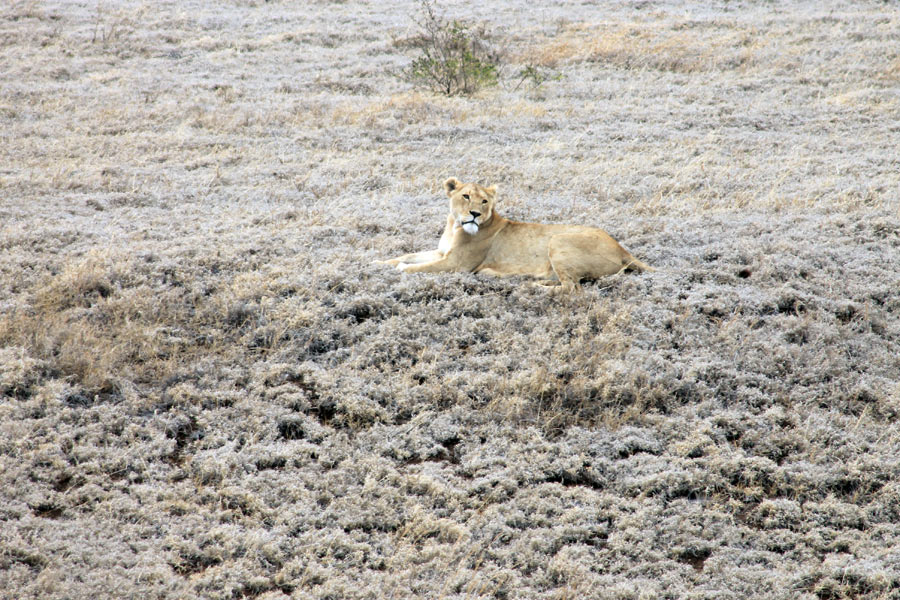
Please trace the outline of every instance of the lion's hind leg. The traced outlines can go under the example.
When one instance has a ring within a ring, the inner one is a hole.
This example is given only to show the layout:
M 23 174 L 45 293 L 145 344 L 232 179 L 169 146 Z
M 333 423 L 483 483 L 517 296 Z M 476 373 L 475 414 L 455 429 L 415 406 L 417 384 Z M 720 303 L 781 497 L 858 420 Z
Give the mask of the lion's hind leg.
M 560 281 L 556 279 L 542 279 L 534 281 L 530 284 L 535 287 L 551 288 L 560 287 Z
M 578 233 L 561 234 L 553 237 L 548 244 L 548 252 L 551 265 L 565 291 L 571 291 L 577 288 L 581 279 L 593 279 L 618 273 L 623 269 L 623 262 L 616 252 L 611 257 L 609 252 L 598 251 L 598 240 L 594 232 L 576 232 Z
M 474 272 L 480 275 L 486 275 L 503 278 L 521 275 L 521 273 L 515 271 L 515 270 L 503 268 L 502 266 L 498 266 L 485 267 L 478 267 Z

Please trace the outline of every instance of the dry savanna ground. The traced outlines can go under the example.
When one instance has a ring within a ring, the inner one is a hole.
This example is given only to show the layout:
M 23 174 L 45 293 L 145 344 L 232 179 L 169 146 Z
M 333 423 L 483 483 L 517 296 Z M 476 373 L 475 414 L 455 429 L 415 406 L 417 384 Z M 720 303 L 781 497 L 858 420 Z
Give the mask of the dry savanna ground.
M 900 8 L 896 2 L 547 2 L 441 3 L 440 11 L 480 28 L 504 57 L 499 84 L 469 97 L 436 95 L 397 76 L 416 56 L 418 4 L 408 0 L 180 2 L 11 0 L 0 9 L 0 599 L 187 598 L 401 599 L 748 598 L 819 600 L 900 598 Z M 586 283 L 575 295 L 551 295 L 519 278 L 495 279 L 468 274 L 405 275 L 373 261 L 435 246 L 447 207 L 439 183 L 450 175 L 500 187 L 499 210 L 518 220 L 586 223 L 604 228 L 657 271 Z

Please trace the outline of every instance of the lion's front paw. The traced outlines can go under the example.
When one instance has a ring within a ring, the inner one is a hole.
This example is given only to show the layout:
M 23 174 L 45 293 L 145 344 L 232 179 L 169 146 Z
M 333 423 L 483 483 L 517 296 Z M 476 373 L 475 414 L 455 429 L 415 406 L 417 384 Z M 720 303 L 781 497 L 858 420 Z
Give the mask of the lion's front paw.
M 405 272 L 412 266 L 412 264 L 403 262 L 398 262 L 396 266 L 400 271 Z

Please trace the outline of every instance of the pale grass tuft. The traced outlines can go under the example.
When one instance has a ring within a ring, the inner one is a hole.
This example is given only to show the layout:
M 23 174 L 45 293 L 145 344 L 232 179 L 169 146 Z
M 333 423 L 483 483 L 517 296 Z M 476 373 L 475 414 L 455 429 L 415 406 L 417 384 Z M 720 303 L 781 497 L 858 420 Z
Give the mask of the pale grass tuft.
M 10 395 L 14 397 L 27 395 L 35 384 L 40 381 L 42 372 L 48 367 L 45 362 L 29 356 L 27 349 L 23 347 L 9 346 L 0 349 L 0 395 Z
M 451 102 L 423 94 L 419 92 L 412 91 L 393 95 L 385 99 L 361 104 L 359 100 L 343 103 L 332 110 L 330 116 L 330 121 L 335 124 L 344 125 L 358 125 L 370 127 L 389 121 L 395 121 L 407 125 L 423 122 L 427 119 L 444 114 L 448 111 L 448 106 L 452 106 Z

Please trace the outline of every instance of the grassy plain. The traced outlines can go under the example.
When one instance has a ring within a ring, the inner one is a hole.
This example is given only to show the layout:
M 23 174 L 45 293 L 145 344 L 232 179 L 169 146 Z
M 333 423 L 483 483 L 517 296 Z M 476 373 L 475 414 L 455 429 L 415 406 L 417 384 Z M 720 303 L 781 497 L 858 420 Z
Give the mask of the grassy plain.
M 682 2 L 446 3 L 446 14 L 486 27 L 507 58 L 501 85 L 470 97 L 434 97 L 395 77 L 413 57 L 415 2 L 42 2 L 4 2 L 0 18 L 0 598 L 499 598 L 755 598 L 780 599 L 897 598 L 900 585 L 900 11 L 893 2 L 725 2 L 708 7 Z M 439 184 L 449 175 L 500 187 L 500 211 L 519 220 L 586 223 L 604 228 L 658 271 L 586 284 L 575 296 L 551 296 L 519 279 L 499 280 L 464 274 L 406 276 L 372 261 L 436 245 L 446 208 Z M 514 76 L 528 64 L 560 75 L 536 88 Z

